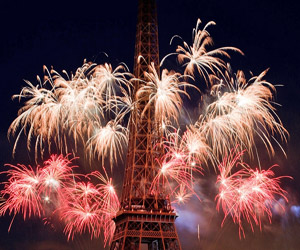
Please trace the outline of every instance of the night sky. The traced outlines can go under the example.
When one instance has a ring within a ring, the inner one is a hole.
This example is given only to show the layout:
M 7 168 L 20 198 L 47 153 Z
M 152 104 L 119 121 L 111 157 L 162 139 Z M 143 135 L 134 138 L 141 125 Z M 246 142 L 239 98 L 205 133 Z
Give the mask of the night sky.
M 287 212 L 283 214 L 275 211 L 273 225 L 266 222 L 261 233 L 257 227 L 254 233 L 247 229 L 246 239 L 239 240 L 238 229 L 229 219 L 221 229 L 221 218 L 215 211 L 214 199 L 204 192 L 202 204 L 197 201 L 191 203 L 188 210 L 180 207 L 177 227 L 183 249 L 237 250 L 242 249 L 256 250 L 263 249 L 299 249 L 300 243 L 300 187 L 299 153 L 300 143 L 300 69 L 299 56 L 300 32 L 299 7 L 296 1 L 247 0 L 243 1 L 158 0 L 158 14 L 160 58 L 169 53 L 174 52 L 179 41 L 169 44 L 173 35 L 180 35 L 187 43 L 191 43 L 193 29 L 199 17 L 204 24 L 212 20 L 218 24 L 209 29 L 215 43 L 215 47 L 230 46 L 239 47 L 246 56 L 233 56 L 231 63 L 235 69 L 242 68 L 257 75 L 266 69 L 271 68 L 265 78 L 275 85 L 284 85 L 277 88 L 276 101 L 282 106 L 277 106 L 277 113 L 290 134 L 289 142 L 283 146 L 287 153 L 287 160 L 281 152 L 277 154 L 267 163 L 280 165 L 275 174 L 293 176 L 293 180 L 286 179 L 282 186 L 289 191 L 290 204 L 285 204 Z M 107 1 L 71 3 L 67 5 L 60 2 L 41 2 L 35 5 L 24 1 L 6 1 L 1 4 L 0 15 L 1 22 L 0 57 L 1 111 L 0 142 L 0 168 L 6 163 L 30 163 L 34 165 L 32 158 L 28 157 L 26 149 L 19 148 L 15 159 L 11 158 L 12 144 L 8 142 L 6 134 L 10 123 L 17 117 L 17 111 L 21 106 L 17 100 L 12 101 L 11 96 L 18 93 L 25 84 L 24 79 L 36 84 L 36 75 L 43 76 L 43 64 L 58 71 L 75 72 L 85 59 L 100 64 L 108 61 L 114 66 L 124 61 L 131 70 L 133 63 L 137 9 L 137 1 L 118 1 Z M 24 222 L 21 218 L 16 217 L 10 233 L 6 233 L 11 217 L 7 216 L 1 218 L 0 249 L 44 249 L 103 249 L 99 240 L 89 241 L 86 236 L 80 236 L 73 242 L 67 242 L 59 227 L 54 231 L 38 220 L 29 220 Z M 213 177 L 209 177 L 203 184 L 211 185 Z M 200 227 L 200 241 L 197 237 L 198 223 Z

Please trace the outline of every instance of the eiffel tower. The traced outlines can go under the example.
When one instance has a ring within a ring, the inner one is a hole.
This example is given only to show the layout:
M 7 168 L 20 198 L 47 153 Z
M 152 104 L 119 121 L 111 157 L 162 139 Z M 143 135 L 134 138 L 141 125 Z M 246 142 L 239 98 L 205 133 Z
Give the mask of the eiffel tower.
M 150 106 L 146 111 L 144 109 L 147 103 L 147 100 L 137 102 L 132 111 L 129 123 L 129 143 L 123 185 L 120 209 L 115 218 L 116 228 L 110 250 L 180 250 L 181 248 L 175 225 L 176 216 L 166 193 L 160 192 L 151 192 L 151 184 L 159 169 L 155 159 L 163 154 L 163 149 L 158 146 L 161 141 L 162 135 L 160 131 L 158 122 L 154 118 L 154 106 Z M 155 0 L 138 0 L 138 17 L 136 35 L 134 63 L 134 75 L 139 79 L 146 81 L 148 80 L 143 72 L 149 72 L 149 66 L 152 62 L 159 73 L 159 59 L 158 30 L 156 8 L 156 4 Z M 136 93 L 142 83 L 136 80 L 132 94 L 133 101 L 136 101 Z

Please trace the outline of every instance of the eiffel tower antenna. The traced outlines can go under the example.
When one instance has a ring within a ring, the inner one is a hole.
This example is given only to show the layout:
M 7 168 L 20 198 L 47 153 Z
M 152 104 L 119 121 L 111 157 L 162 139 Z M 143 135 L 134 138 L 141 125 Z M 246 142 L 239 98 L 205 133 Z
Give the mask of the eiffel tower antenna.
M 154 119 L 154 107 L 150 105 L 145 111 L 147 100 L 137 102 L 132 111 L 129 124 L 129 141 L 121 201 L 121 207 L 115 218 L 116 227 L 111 247 L 112 250 L 122 249 L 153 250 L 181 250 L 180 244 L 175 226 L 176 215 L 173 210 L 168 195 L 162 192 L 151 192 L 151 185 L 154 178 L 159 171 L 159 167 L 155 159 L 163 154 L 163 149 L 158 146 L 161 141 L 162 135 L 160 131 L 158 122 Z M 159 73 L 159 54 L 157 17 L 155 0 L 138 0 L 138 15 L 134 62 L 134 76 L 141 80 L 147 80 L 145 76 L 144 72 L 149 72 L 149 66 L 152 62 Z M 136 81 L 135 84 L 132 98 L 136 101 L 135 94 L 140 87 L 141 81 Z

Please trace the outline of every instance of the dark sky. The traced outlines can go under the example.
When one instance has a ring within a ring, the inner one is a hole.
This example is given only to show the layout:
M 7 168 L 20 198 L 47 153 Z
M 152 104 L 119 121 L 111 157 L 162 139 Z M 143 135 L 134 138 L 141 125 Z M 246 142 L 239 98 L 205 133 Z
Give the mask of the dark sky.
M 83 2 L 66 4 L 61 2 L 41 2 L 37 4 L 31 4 L 26 1 L 6 1 L 1 4 L 0 15 L 1 38 L 0 43 L 1 124 L 0 129 L 0 164 L 21 162 L 21 159 L 11 159 L 12 146 L 5 137 L 10 124 L 17 115 L 17 111 L 20 106 L 16 100 L 11 100 L 12 95 L 18 93 L 25 84 L 23 78 L 35 83 L 36 75 L 42 75 L 42 66 L 52 67 L 59 72 L 63 71 L 72 72 L 82 65 L 84 59 L 98 63 L 109 62 L 116 66 L 119 62 L 124 62 L 132 69 L 133 62 L 137 8 L 137 0 L 129 1 L 111 1 Z M 284 85 L 278 89 L 276 101 L 283 106 L 278 106 L 278 114 L 290 134 L 288 145 L 283 145 L 289 158 L 285 159 L 282 154 L 276 155 L 272 162 L 280 164 L 280 175 L 293 175 L 294 181 L 286 181 L 284 185 L 292 195 L 291 205 L 299 205 L 300 176 L 299 171 L 300 125 L 300 72 L 299 55 L 300 33 L 299 7 L 296 1 L 289 0 L 283 1 L 259 0 L 229 1 L 211 0 L 207 1 L 195 0 L 158 0 L 158 14 L 160 53 L 161 57 L 175 50 L 175 45 L 170 46 L 169 42 L 173 35 L 180 35 L 186 42 L 191 43 L 192 31 L 199 17 L 204 24 L 213 19 L 218 25 L 210 28 L 216 47 L 227 46 L 234 46 L 239 48 L 245 53 L 245 57 L 234 57 L 232 62 L 236 68 L 241 67 L 251 71 L 256 75 L 270 67 L 266 78 L 270 83 Z M 197 219 L 203 221 L 202 226 L 207 229 L 203 241 L 198 242 L 194 231 L 179 225 L 179 233 L 188 233 L 189 237 L 181 237 L 184 249 L 221 249 L 298 249 L 300 236 L 298 218 L 275 218 L 274 227 L 267 228 L 261 233 L 250 234 L 246 239 L 239 241 L 236 228 L 228 222 L 223 229 L 215 227 L 217 219 L 210 223 L 202 218 L 207 212 L 197 206 L 191 208 Z M 0 249 L 102 249 L 96 247 L 98 243 L 79 239 L 74 243 L 66 243 L 64 237 L 41 226 L 38 221 L 23 221 L 17 219 L 10 233 L 6 231 L 9 224 L 9 217 L 1 218 Z M 217 231 L 214 238 L 207 228 L 212 227 Z M 53 240 L 58 238 L 59 246 L 55 246 Z M 193 223 L 193 219 L 187 219 L 188 223 Z M 104 51 L 109 57 L 105 58 Z M 26 148 L 22 153 L 26 154 Z M 47 248 L 47 244 L 53 246 Z

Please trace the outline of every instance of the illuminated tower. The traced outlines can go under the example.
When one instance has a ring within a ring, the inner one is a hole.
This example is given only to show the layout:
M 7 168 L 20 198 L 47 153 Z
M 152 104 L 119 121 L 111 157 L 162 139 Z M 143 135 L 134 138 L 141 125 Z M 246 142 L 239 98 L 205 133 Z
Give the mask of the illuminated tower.
M 144 109 L 147 102 L 147 98 L 143 101 L 139 101 L 134 107 L 132 111 L 129 125 L 130 127 L 129 144 L 125 170 L 120 210 L 115 218 L 116 228 L 111 247 L 112 250 L 122 249 L 147 250 L 160 250 L 164 249 L 173 250 L 181 249 L 175 226 L 176 215 L 173 211 L 168 196 L 162 191 L 151 191 L 151 184 L 158 171 L 158 166 L 155 159 L 159 157 L 163 152 L 162 148 L 158 146 L 162 136 L 159 122 L 155 121 L 154 116 L 154 107 L 150 106 L 146 111 Z M 134 75 L 138 78 L 147 81 L 143 73 L 148 71 L 148 66 L 153 62 L 158 70 L 159 64 L 158 29 L 155 0 L 139 0 L 134 63 Z M 140 82 L 136 80 L 132 97 L 135 101 L 135 95 L 140 86 Z

